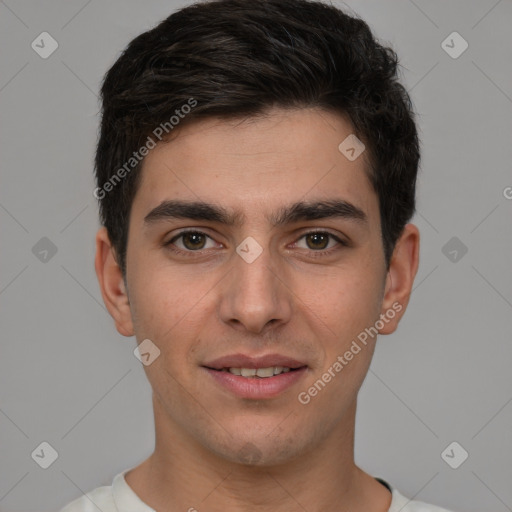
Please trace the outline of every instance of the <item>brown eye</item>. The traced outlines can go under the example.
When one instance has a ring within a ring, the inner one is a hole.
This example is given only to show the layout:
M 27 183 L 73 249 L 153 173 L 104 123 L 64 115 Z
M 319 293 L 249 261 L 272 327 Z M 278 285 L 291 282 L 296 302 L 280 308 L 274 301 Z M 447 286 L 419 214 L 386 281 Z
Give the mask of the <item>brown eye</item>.
M 302 235 L 299 240 L 300 241 L 305 240 L 305 246 L 296 245 L 301 248 L 308 249 L 314 252 L 323 253 L 327 254 L 331 252 L 331 249 L 336 250 L 336 245 L 341 246 L 347 246 L 347 244 L 340 238 L 329 232 L 317 231 L 313 231 Z M 303 242 L 297 242 L 298 244 Z M 330 246 L 330 242 L 333 242 Z
M 195 232 L 189 232 L 181 235 L 183 240 L 183 245 L 188 249 L 193 250 L 202 249 L 205 243 L 205 237 L 203 234 Z
M 207 247 L 206 246 L 208 239 L 212 240 L 211 237 L 202 232 L 190 230 L 191 231 L 184 231 L 175 236 L 168 242 L 163 244 L 176 251 L 187 252 L 196 252 L 206 248 L 210 248 L 213 246 Z M 171 247 L 175 245 L 175 249 Z
M 328 244 L 329 238 L 332 236 L 327 233 L 320 233 L 314 232 L 316 233 L 310 233 L 304 236 L 307 241 L 312 243 L 307 243 L 308 247 L 312 249 L 319 249 L 321 250 L 326 248 Z

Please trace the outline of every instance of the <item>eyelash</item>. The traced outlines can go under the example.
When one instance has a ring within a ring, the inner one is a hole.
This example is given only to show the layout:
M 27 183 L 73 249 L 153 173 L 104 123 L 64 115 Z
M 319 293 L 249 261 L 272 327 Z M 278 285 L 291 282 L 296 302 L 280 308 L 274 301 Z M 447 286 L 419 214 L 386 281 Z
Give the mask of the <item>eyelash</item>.
M 196 251 L 184 250 L 180 249 L 173 246 L 174 242 L 185 235 L 189 233 L 197 234 L 211 238 L 210 236 L 203 232 L 198 230 L 191 229 L 182 231 L 175 236 L 169 241 L 164 243 L 163 246 L 175 253 L 181 255 L 192 255 L 197 252 L 200 257 L 202 250 L 200 249 Z M 308 235 L 319 234 L 327 235 L 344 247 L 348 247 L 350 245 L 330 232 L 317 230 L 313 230 L 302 234 L 298 240 L 300 240 Z M 320 257 L 329 256 L 339 248 L 335 247 L 334 248 L 321 250 L 311 250 L 313 257 Z

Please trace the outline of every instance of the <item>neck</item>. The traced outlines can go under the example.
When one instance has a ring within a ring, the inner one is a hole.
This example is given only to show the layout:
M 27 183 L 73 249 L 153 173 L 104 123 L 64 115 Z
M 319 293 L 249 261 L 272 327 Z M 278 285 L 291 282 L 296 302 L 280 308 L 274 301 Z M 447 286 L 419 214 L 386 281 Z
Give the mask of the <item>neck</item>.
M 161 416 L 163 414 L 155 404 L 156 443 L 154 453 L 139 466 L 125 475 L 127 483 L 144 502 L 159 512 L 193 510 L 213 512 L 229 510 L 233 512 L 273 512 L 341 510 L 383 512 L 388 510 L 391 497 L 389 493 L 381 484 L 358 468 L 354 462 L 354 431 L 356 402 L 347 411 L 347 419 L 327 437 L 310 446 L 309 450 L 279 465 L 259 465 L 241 464 L 227 460 L 206 449 L 184 431 Z

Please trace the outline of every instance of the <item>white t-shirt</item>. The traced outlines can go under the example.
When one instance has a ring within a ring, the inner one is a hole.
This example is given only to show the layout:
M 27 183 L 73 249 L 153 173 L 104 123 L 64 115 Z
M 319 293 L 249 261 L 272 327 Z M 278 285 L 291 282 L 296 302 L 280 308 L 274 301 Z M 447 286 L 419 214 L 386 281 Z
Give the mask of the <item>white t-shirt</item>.
M 112 485 L 99 487 L 73 501 L 60 510 L 59 512 L 98 512 L 98 509 L 104 512 L 157 512 L 139 498 L 127 483 L 124 476 L 131 469 L 127 469 L 114 477 Z M 380 478 L 376 478 L 392 492 L 392 501 L 388 512 L 451 512 L 446 509 L 424 503 L 417 501 L 412 501 L 400 494 L 398 490 Z

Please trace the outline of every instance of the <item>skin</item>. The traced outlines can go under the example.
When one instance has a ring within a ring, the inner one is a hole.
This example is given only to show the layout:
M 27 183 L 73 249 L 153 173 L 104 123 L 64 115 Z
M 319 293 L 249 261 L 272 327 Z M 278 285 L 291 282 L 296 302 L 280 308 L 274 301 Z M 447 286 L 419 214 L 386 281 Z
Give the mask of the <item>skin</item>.
M 403 307 L 378 333 L 392 334 L 406 309 L 419 261 L 419 231 L 413 224 L 407 224 L 395 248 L 389 270 L 385 266 L 378 201 L 365 172 L 365 154 L 351 162 L 337 148 L 352 131 L 349 121 L 340 115 L 316 109 L 272 110 L 266 115 L 238 121 L 211 119 L 183 125 L 168 144 L 160 144 L 145 157 L 141 184 L 133 202 L 129 227 L 126 282 L 121 273 L 105 228 L 98 230 L 95 266 L 105 303 L 121 335 L 153 340 L 161 355 L 144 369 L 152 387 L 156 437 L 154 454 L 126 475 L 127 483 L 144 502 L 160 512 L 196 509 L 200 511 L 387 511 L 391 502 L 390 491 L 354 464 L 354 430 L 357 395 L 370 365 L 377 337 L 369 338 L 367 345 L 305 406 L 296 397 L 315 383 L 362 332 L 397 302 Z M 234 352 L 254 356 L 276 352 L 303 361 L 309 366 L 301 380 L 277 397 L 264 400 L 240 399 L 219 386 L 201 366 L 208 361 Z M 349 201 L 367 213 L 367 224 L 343 218 L 329 218 L 273 227 L 264 216 L 298 200 L 340 199 Z M 166 199 L 205 200 L 245 215 L 241 225 L 231 227 L 210 221 L 166 219 L 148 226 L 143 221 L 148 212 Z M 236 253 L 236 247 L 249 235 L 264 249 L 250 265 Z M 179 256 L 163 245 L 185 228 L 194 228 L 209 236 L 199 240 L 175 239 L 174 247 L 189 252 Z M 328 232 L 350 243 L 347 247 L 332 239 L 314 240 L 303 235 L 312 230 Z M 315 254 L 332 250 L 328 256 L 315 258 Z

